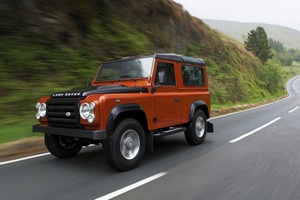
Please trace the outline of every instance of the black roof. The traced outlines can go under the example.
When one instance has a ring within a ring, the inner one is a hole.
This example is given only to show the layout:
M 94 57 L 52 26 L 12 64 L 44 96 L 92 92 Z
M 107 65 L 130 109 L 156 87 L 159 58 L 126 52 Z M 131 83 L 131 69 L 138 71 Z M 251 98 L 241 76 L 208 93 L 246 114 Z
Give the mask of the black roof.
M 180 55 L 171 53 L 166 53 L 164 54 L 154 54 L 154 57 L 162 59 L 170 60 L 175 61 L 182 62 L 186 63 L 195 64 L 205 65 L 205 62 L 201 59 L 190 57 Z
M 119 59 L 120 60 L 128 60 L 136 58 L 147 57 L 152 57 L 167 60 L 180 62 L 192 64 L 196 64 L 201 65 L 201 66 L 206 65 L 204 61 L 202 59 L 185 56 L 177 54 L 171 53 L 156 53 L 158 54 L 146 55 L 142 55 L 126 57 Z M 108 61 L 104 61 L 103 63 L 119 61 L 117 60 L 112 60 Z

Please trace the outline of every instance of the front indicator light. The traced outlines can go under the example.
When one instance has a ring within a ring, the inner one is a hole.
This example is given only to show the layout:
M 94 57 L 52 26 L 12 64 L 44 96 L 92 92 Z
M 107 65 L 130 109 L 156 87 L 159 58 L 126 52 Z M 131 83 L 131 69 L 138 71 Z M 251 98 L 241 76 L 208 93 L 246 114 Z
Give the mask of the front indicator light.
M 94 114 L 90 115 L 89 115 L 88 119 L 87 119 L 89 123 L 93 123 L 95 118 L 94 115 Z

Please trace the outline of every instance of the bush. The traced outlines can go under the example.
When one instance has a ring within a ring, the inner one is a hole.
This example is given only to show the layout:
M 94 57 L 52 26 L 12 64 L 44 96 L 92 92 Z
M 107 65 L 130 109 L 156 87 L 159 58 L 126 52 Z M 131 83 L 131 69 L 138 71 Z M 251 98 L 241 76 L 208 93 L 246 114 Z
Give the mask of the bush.
M 273 61 L 269 61 L 264 65 L 263 65 L 259 72 L 259 77 L 264 83 L 265 89 L 266 89 L 272 94 L 276 94 L 280 89 L 281 91 L 283 83 L 282 79 L 284 74 L 283 73 L 281 65 Z

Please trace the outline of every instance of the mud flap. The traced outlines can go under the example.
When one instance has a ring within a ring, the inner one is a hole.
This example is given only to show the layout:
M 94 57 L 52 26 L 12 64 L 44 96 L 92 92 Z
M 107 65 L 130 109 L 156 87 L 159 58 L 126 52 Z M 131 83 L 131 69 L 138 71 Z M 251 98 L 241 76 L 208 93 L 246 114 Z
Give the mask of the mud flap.
M 207 122 L 207 132 L 213 133 L 214 131 L 213 124 L 208 121 Z
M 150 153 L 154 153 L 153 138 L 153 132 L 151 131 L 147 134 L 146 135 L 146 151 Z

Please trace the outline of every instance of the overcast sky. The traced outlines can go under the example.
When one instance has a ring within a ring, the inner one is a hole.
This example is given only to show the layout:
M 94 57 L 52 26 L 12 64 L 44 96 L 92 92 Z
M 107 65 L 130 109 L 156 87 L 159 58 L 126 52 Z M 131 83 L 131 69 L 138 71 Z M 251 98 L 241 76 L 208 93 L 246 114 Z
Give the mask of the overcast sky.
M 214 19 L 244 22 L 265 23 L 285 26 L 296 30 L 300 31 L 300 0 L 254 0 L 249 1 L 241 0 L 173 0 L 176 2 L 181 4 L 185 10 L 186 10 L 192 15 L 200 19 Z

